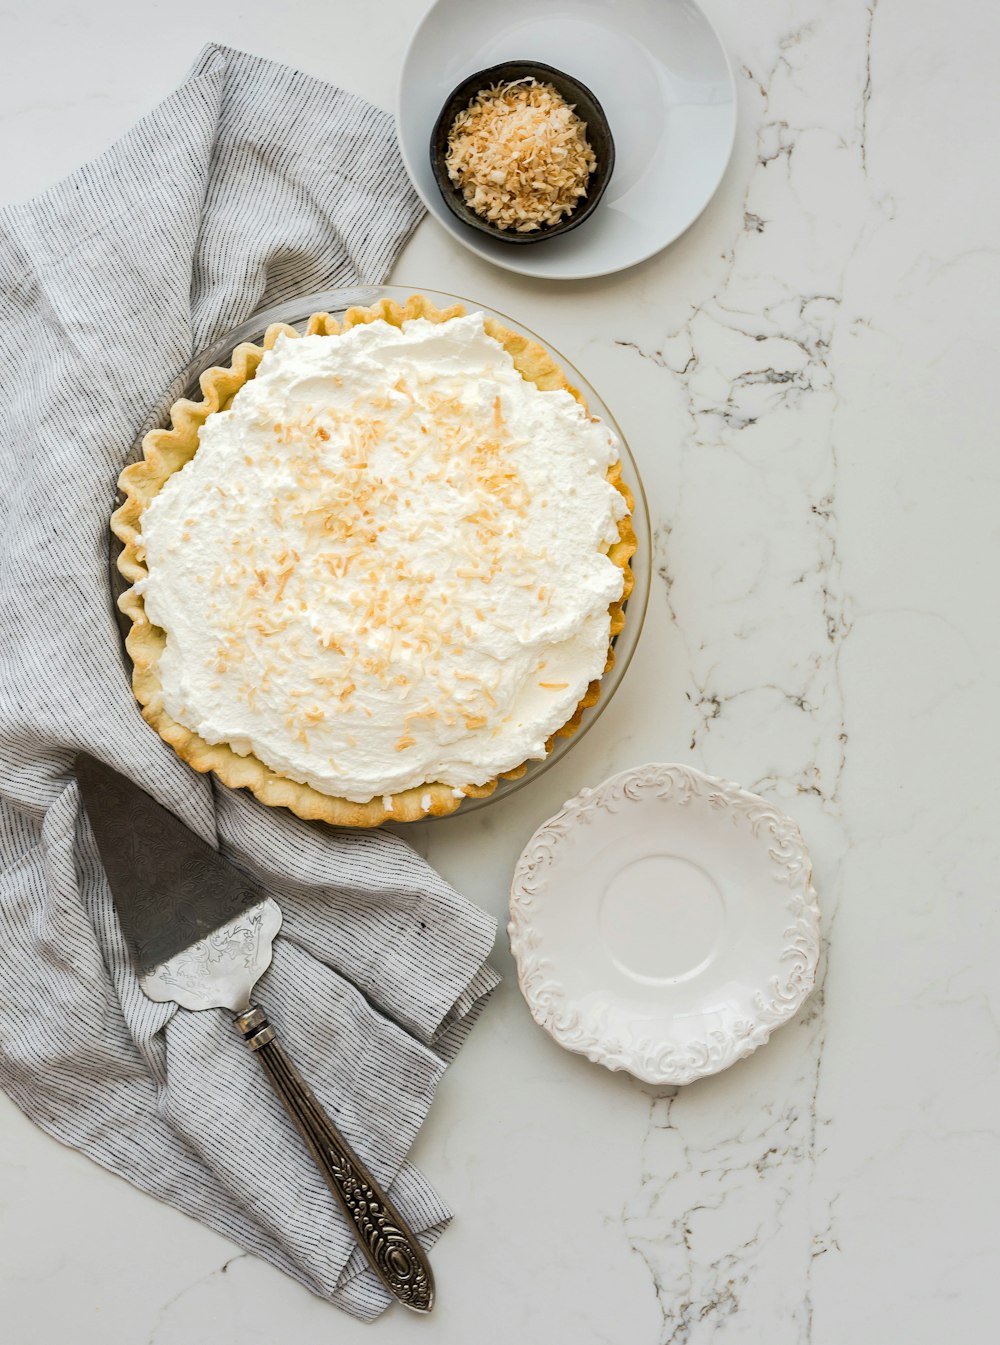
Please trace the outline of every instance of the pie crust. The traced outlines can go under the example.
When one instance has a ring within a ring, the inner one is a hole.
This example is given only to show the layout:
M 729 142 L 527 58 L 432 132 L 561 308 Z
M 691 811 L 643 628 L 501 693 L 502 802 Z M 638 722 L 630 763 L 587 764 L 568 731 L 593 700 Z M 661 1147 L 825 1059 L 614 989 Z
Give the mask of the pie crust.
M 261 346 L 245 342 L 234 349 L 231 366 L 209 368 L 200 377 L 202 401 L 182 399 L 172 404 L 169 428 L 150 430 L 143 442 L 143 459 L 125 468 L 118 481 L 126 501 L 112 514 L 111 529 L 123 544 L 117 567 L 132 586 L 120 597 L 119 607 L 133 622 L 125 643 L 133 664 L 133 689 L 144 717 L 187 763 L 200 772 L 213 772 L 228 787 L 249 789 L 265 805 L 286 807 L 302 818 L 349 826 L 372 827 L 388 821 L 413 821 L 428 815 L 442 816 L 457 810 L 464 798 L 486 796 L 496 788 L 497 779 L 456 792 L 450 785 L 430 782 L 391 795 L 389 808 L 380 796 L 362 804 L 329 795 L 275 772 L 253 755 L 240 755 L 225 743 L 212 744 L 173 719 L 164 708 L 158 665 L 167 636 L 146 617 L 143 599 L 133 585 L 147 575 L 141 536 L 142 513 L 169 478 L 196 454 L 200 429 L 210 414 L 228 407 L 239 388 L 253 378 L 264 352 L 272 347 L 280 334 L 298 338 L 296 329 L 281 323 L 268 327 Z M 310 317 L 306 334 L 334 336 L 355 325 L 381 319 L 397 327 L 413 317 L 442 322 L 467 312 L 460 303 L 441 310 L 420 295 L 412 295 L 403 306 L 385 298 L 374 305 L 349 309 L 340 323 L 325 312 Z M 560 368 L 541 346 L 486 316 L 485 330 L 506 348 L 522 377 L 544 390 L 563 388 L 586 408 L 583 396 L 565 378 Z M 611 640 L 624 627 L 624 605 L 634 585 L 629 562 L 637 546 L 631 518 L 633 498 L 615 463 L 607 476 L 623 496 L 630 511 L 619 522 L 619 539 L 609 548 L 608 557 L 624 571 L 623 596 L 609 608 Z M 555 737 L 571 736 L 579 727 L 583 711 L 598 701 L 601 679 L 594 679 L 572 717 L 546 742 L 550 751 Z M 527 770 L 527 761 L 502 776 L 515 779 Z M 614 663 L 613 644 L 609 644 L 605 674 Z

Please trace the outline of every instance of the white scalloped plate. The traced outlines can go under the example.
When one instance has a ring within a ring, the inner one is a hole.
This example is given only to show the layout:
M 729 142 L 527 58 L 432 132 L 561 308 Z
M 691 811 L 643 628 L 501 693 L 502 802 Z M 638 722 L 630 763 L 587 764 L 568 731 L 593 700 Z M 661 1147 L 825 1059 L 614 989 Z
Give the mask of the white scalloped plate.
M 512 882 L 509 933 L 522 991 L 535 1020 L 563 1046 L 609 1068 L 622 1069 L 653 1085 L 685 1084 L 717 1072 L 753 1052 L 796 1013 L 814 985 L 819 952 L 819 914 L 808 852 L 797 824 L 763 798 L 683 765 L 649 764 L 617 774 L 593 790 L 584 790 L 536 832 L 519 859 Z

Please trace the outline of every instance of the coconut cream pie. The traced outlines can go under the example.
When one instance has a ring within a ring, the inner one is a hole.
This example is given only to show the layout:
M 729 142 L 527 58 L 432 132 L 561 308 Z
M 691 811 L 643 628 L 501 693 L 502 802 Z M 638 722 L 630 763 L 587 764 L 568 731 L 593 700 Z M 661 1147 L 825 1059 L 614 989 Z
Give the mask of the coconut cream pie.
M 595 702 L 631 585 L 631 496 L 620 479 L 617 438 L 586 406 L 542 348 L 476 312 L 439 310 L 417 295 L 402 308 L 389 301 L 348 312 L 341 327 L 324 313 L 313 316 L 305 336 L 280 325 L 269 329 L 262 347 L 240 345 L 230 367 L 202 375 L 203 402 L 176 402 L 170 428 L 148 434 L 142 461 L 124 470 L 120 484 L 127 498 L 111 523 L 125 545 L 119 564 L 132 586 L 120 601 L 133 623 L 127 645 L 134 662 L 134 689 L 146 718 L 189 764 L 305 816 L 358 826 L 446 813 L 547 753 L 554 735 L 574 732 L 584 707 Z

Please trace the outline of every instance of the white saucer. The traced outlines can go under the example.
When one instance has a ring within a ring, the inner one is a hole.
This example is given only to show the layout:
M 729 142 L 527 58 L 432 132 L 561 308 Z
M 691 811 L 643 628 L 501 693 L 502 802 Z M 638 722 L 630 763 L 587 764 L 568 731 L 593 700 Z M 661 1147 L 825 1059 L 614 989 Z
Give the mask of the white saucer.
M 650 764 L 615 775 L 595 789 L 583 791 L 537 831 L 520 857 L 512 882 L 509 932 L 521 989 L 534 1018 L 560 1045 L 652 1084 L 684 1084 L 721 1070 L 765 1044 L 774 1029 L 794 1015 L 813 987 L 819 953 L 819 914 L 808 853 L 797 824 L 767 801 L 734 785 L 680 765 Z
M 700 214 L 718 187 L 730 156 L 735 130 L 735 89 L 730 65 L 715 30 L 693 0 L 569 0 L 554 6 L 532 0 L 437 0 L 415 32 L 403 62 L 397 98 L 397 128 L 404 162 L 418 192 L 431 213 L 458 242 L 494 264 L 524 274 L 555 279 L 581 279 L 615 272 L 647 259 L 678 237 Z M 592 218 L 567 234 L 526 247 L 508 246 L 461 224 L 444 205 L 430 168 L 429 147 L 433 125 L 450 92 L 469 74 L 506 60 L 536 60 L 570 73 L 594 91 L 608 118 L 616 148 L 616 165 L 607 193 Z

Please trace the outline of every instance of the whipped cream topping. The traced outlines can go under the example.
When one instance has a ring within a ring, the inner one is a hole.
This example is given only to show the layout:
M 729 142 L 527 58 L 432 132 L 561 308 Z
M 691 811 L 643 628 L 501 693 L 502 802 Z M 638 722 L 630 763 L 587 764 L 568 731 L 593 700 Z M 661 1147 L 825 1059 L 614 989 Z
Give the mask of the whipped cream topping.
M 228 408 L 207 418 L 194 459 L 169 478 L 143 515 L 141 529 L 148 577 L 138 583 L 149 619 L 167 633 L 159 669 L 166 712 L 210 743 L 221 742 L 325 793 L 361 803 L 423 784 L 477 785 L 544 753 L 547 738 L 570 718 L 590 683 L 604 671 L 610 631 L 609 605 L 622 596 L 623 574 L 607 555 L 627 506 L 605 475 L 618 456 L 617 438 L 564 390 L 542 391 L 521 377 L 504 347 L 485 332 L 481 313 L 436 323 L 416 318 L 399 329 L 379 319 L 336 336 L 281 337 Z

